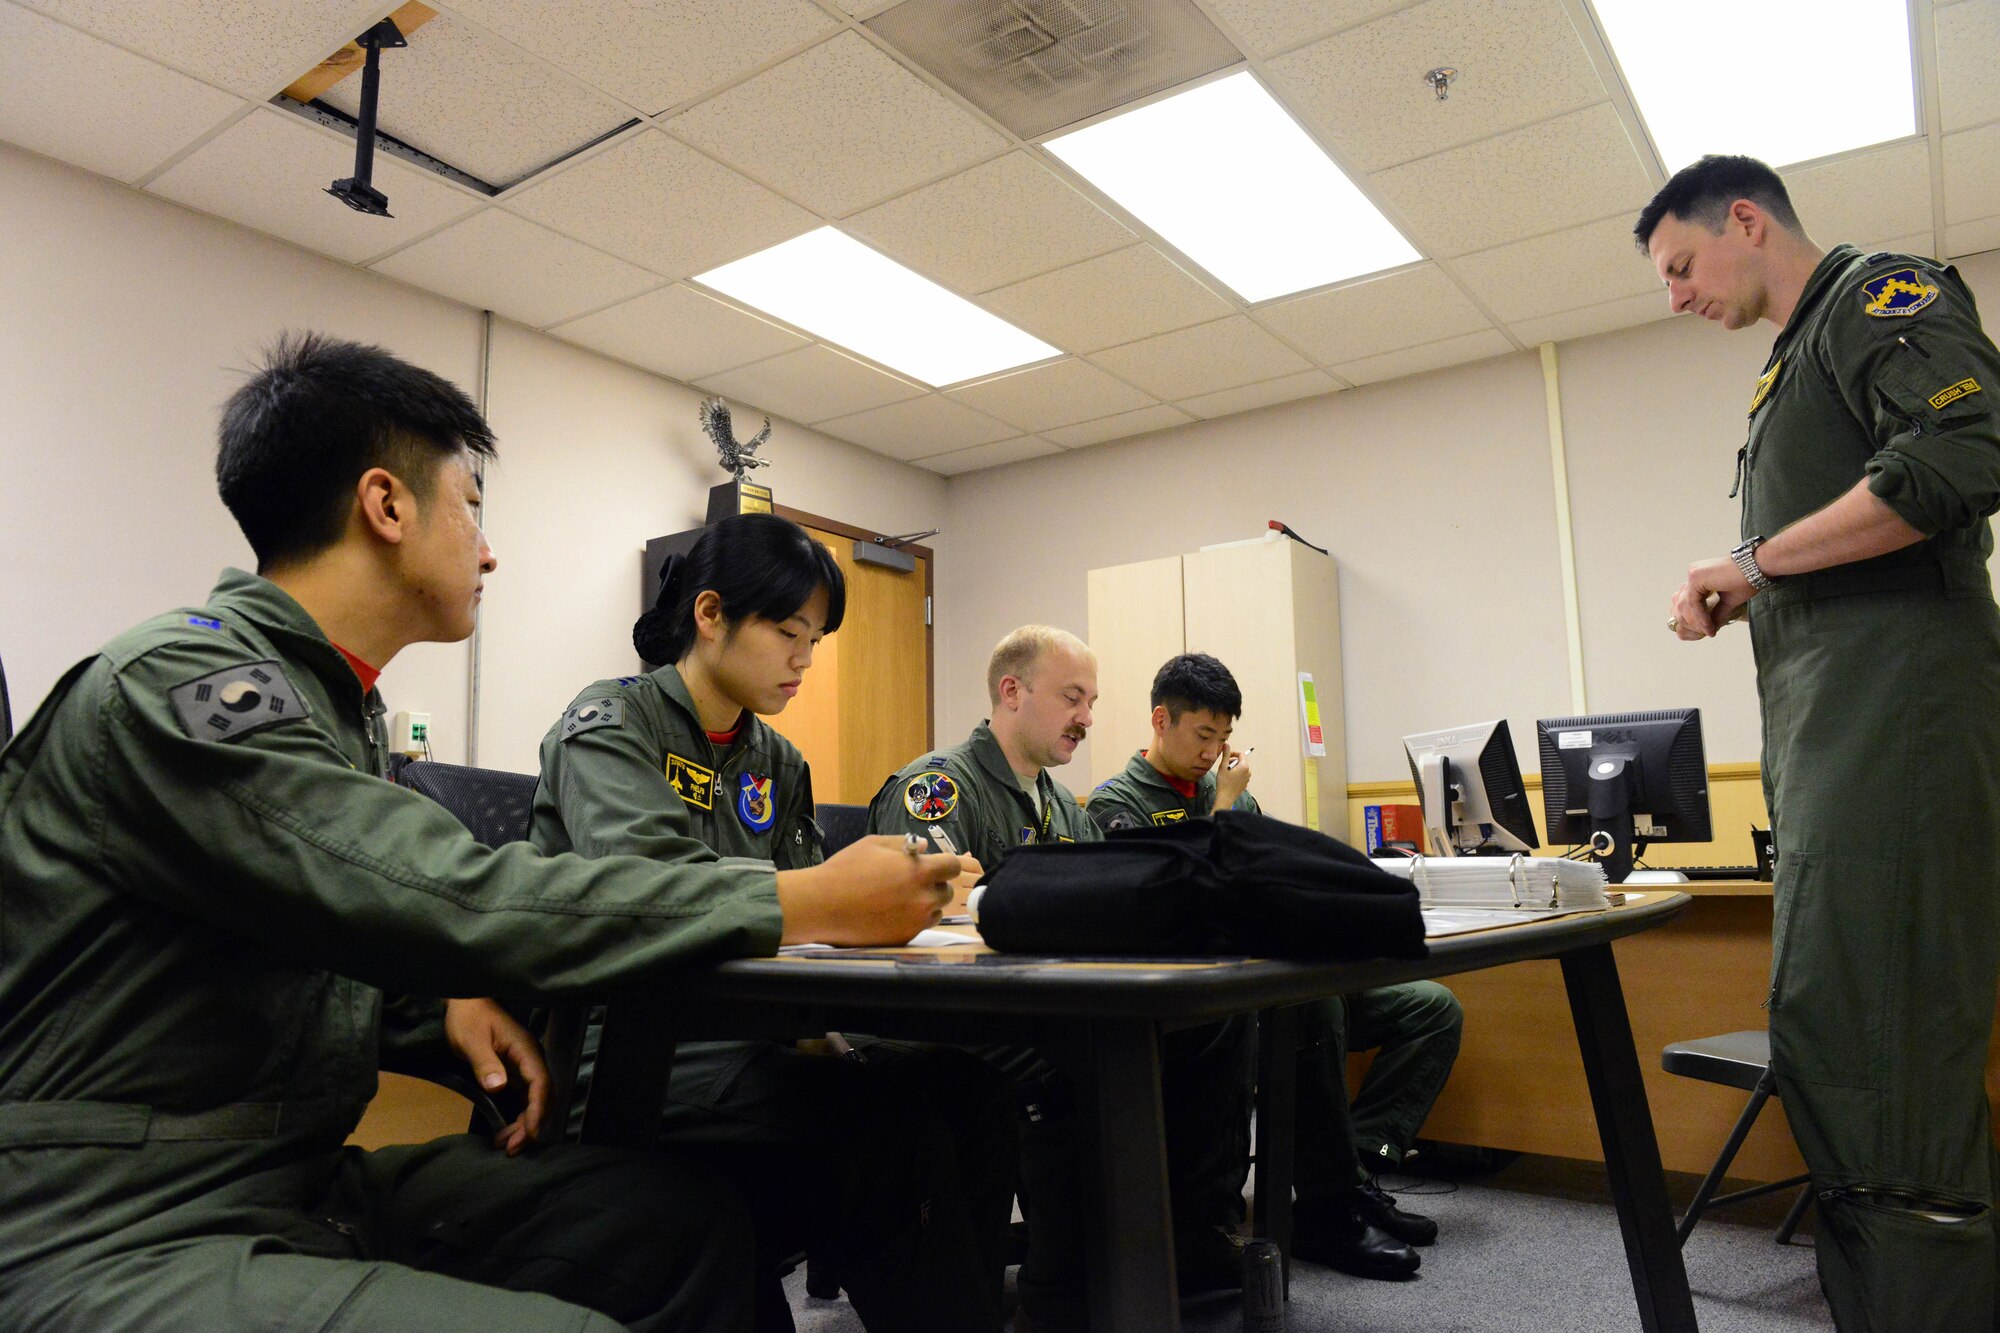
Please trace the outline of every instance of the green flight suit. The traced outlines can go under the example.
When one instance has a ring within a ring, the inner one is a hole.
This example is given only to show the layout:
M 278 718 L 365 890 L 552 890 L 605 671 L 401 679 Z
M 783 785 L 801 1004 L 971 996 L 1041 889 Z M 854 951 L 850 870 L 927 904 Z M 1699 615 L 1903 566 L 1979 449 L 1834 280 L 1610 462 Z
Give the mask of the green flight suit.
M 1211 1229 L 1239 1221 L 1247 1166 L 1248 1106 L 1235 1092 L 1254 1071 L 1254 1019 L 1239 1017 L 1168 1034 L 1161 1042 L 1162 1094 L 1168 1150 L 1170 1199 L 1183 1266 L 1204 1249 Z M 990 873 L 1010 850 L 1022 845 L 1101 840 L 1102 834 L 1068 790 L 1045 769 L 1036 776 L 1037 800 L 1021 786 L 989 725 L 981 722 L 963 744 L 919 757 L 884 784 L 870 804 L 869 829 L 876 833 L 944 833 L 956 851 L 976 857 Z M 980 1052 L 1014 1078 L 1023 1110 L 1021 1171 L 1031 1250 L 1017 1280 L 1024 1308 L 1069 1313 L 1081 1305 L 1082 1206 L 1072 1118 L 1064 1113 L 1073 1094 L 1036 1051 L 1018 1047 L 995 1047 Z
M 1983 1076 L 2000 966 L 2000 627 L 1988 580 L 1989 517 L 2000 504 L 2000 360 L 1956 271 L 1926 259 L 1836 247 L 1816 267 L 1755 388 L 1741 473 L 1743 536 L 1769 536 L 1830 503 L 1860 481 L 1928 539 L 1882 557 L 1780 580 L 1748 604 L 1764 727 L 1763 770 L 1777 853 L 1770 1036 L 1780 1095 L 1820 1196 L 1819 1271 L 1839 1326 L 1851 1330 L 1987 1329 L 1995 1322 L 1995 1177 Z
M 1448 1078 L 1460 1044 L 1464 1011 L 1450 991 L 1436 982 L 1422 981 L 1324 999 L 1301 1006 L 1298 1025 L 1296 1183 L 1300 1199 L 1343 1195 L 1369 1172 L 1399 1166 Z M 1088 814 L 1106 831 L 1162 825 L 1212 815 L 1219 781 L 1213 771 L 1202 774 L 1187 797 L 1154 768 L 1142 752 L 1136 752 L 1123 771 L 1099 784 L 1085 801 Z M 1346 1056 L 1349 1049 L 1379 1050 L 1351 1103 L 1346 1084 Z M 1247 813 L 1262 813 L 1253 795 L 1246 790 L 1230 808 Z
M 1013 1195 L 1014 1128 L 1006 1082 L 984 1063 L 959 1050 L 870 1049 L 864 1062 L 836 1059 L 772 1042 L 685 1042 L 677 1047 L 663 1115 L 662 1144 L 703 1149 L 704 1159 L 746 1192 L 772 1258 L 793 1254 L 801 1244 L 830 1263 L 870 1330 L 999 1329 L 1006 1232 Z M 597 682 L 584 690 L 544 737 L 530 839 L 543 849 L 697 864 L 743 859 L 784 870 L 817 866 L 823 858 L 808 765 L 791 743 L 748 711 L 727 744 L 711 742 L 677 669 L 668 665 L 646 675 Z M 587 1033 L 578 1100 L 586 1090 L 598 1025 Z
M 512 1160 L 470 1135 L 370 1153 L 342 1147 L 374 1092 L 384 990 L 413 995 L 523 994 L 640 984 L 708 959 L 772 952 L 782 929 L 771 868 L 546 857 L 524 844 L 488 850 L 438 805 L 386 782 L 382 706 L 299 605 L 267 580 L 228 570 L 206 606 L 163 615 L 121 636 L 67 674 L 0 758 L 0 1327 L 11 1329 L 564 1329 L 616 1327 L 584 1303 L 635 1329 L 748 1329 L 752 1242 L 747 1211 L 722 1179 L 685 1162 L 599 1149 L 550 1148 Z

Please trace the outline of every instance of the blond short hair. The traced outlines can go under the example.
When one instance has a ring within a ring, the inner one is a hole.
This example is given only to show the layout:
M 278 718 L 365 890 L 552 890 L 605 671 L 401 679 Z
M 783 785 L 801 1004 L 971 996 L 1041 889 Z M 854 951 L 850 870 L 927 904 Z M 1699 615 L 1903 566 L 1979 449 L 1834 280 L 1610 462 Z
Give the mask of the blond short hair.
M 1026 625 L 1011 631 L 997 644 L 990 658 L 987 679 L 990 704 L 997 708 L 1000 702 L 1000 681 L 1009 675 L 1030 684 L 1033 669 L 1046 652 L 1057 649 L 1067 649 L 1091 661 L 1095 660 L 1094 654 L 1087 644 L 1068 631 L 1045 625 Z

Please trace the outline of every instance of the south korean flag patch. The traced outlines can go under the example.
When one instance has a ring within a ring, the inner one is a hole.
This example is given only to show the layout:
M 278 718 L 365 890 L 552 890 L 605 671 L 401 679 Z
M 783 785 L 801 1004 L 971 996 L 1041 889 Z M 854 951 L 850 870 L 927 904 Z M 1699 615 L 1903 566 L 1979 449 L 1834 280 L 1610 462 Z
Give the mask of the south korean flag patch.
M 262 661 L 211 673 L 171 689 L 168 697 L 185 732 L 196 740 L 229 741 L 278 724 L 310 717 L 310 709 L 276 661 Z
M 603 727 L 617 727 L 622 725 L 624 700 L 607 696 L 582 700 L 564 714 L 559 725 L 559 734 L 564 742 L 588 731 Z

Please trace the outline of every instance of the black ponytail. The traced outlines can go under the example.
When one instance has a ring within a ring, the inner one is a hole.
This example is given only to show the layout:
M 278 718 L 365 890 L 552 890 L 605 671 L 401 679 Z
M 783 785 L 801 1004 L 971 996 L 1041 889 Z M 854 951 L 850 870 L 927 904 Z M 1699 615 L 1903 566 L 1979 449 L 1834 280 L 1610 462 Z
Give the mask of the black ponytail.
M 695 640 L 694 603 L 704 590 L 719 594 L 723 619 L 731 628 L 752 617 L 781 622 L 797 613 L 818 587 L 827 589 L 828 613 L 824 633 L 834 633 L 842 623 L 845 606 L 845 580 L 831 553 L 795 523 L 767 513 L 731 517 L 705 529 L 686 556 L 669 556 L 661 568 L 661 582 L 654 607 L 639 618 L 633 629 L 633 645 L 643 660 L 654 665 L 676 664 L 690 651 Z

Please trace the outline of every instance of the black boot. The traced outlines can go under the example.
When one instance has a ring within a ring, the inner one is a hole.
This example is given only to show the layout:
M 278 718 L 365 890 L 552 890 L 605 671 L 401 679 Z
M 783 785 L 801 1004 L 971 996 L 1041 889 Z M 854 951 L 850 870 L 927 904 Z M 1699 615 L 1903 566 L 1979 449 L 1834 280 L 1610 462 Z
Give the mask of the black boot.
M 1354 1209 L 1364 1220 L 1406 1244 L 1414 1246 L 1428 1246 L 1434 1243 L 1438 1234 L 1437 1224 L 1431 1219 L 1400 1209 L 1394 1196 L 1389 1195 L 1372 1181 L 1355 1187 L 1353 1202 Z
M 1399 1279 L 1414 1275 L 1420 1266 L 1420 1256 L 1407 1244 L 1362 1217 L 1345 1197 L 1336 1199 L 1301 1200 L 1295 1205 L 1293 1255 L 1300 1260 L 1325 1265 L 1353 1276 L 1375 1279 Z

